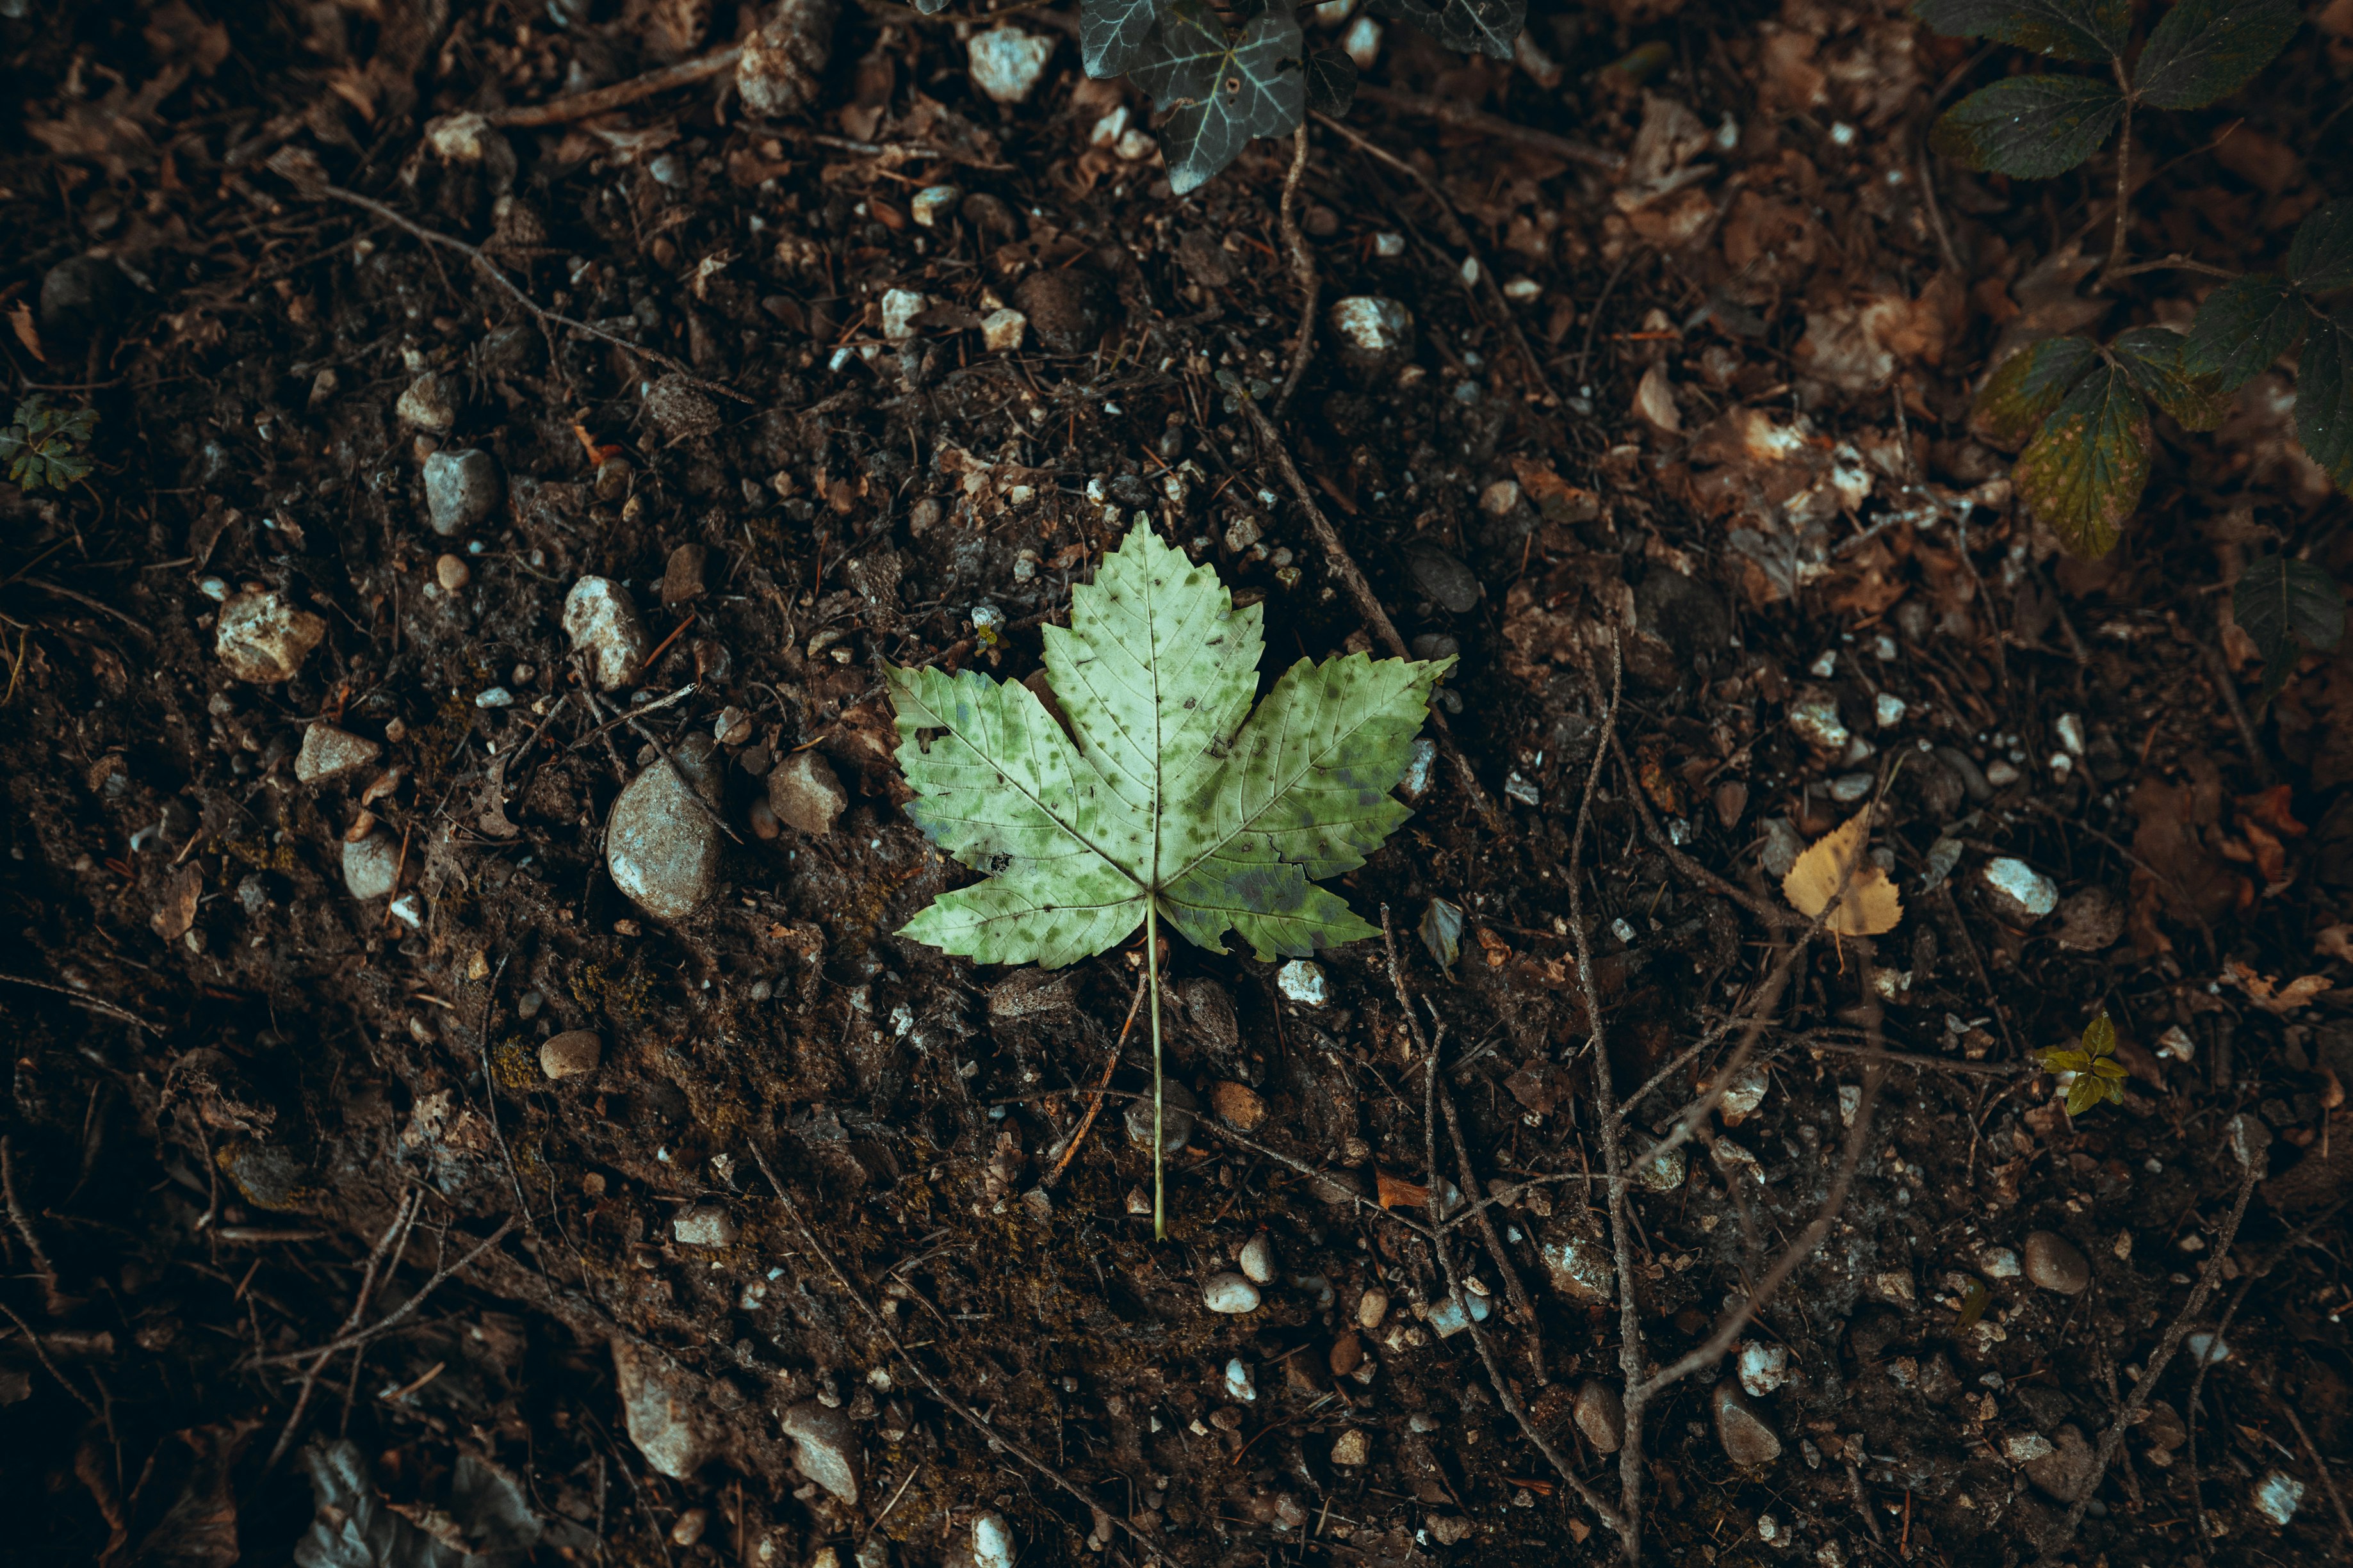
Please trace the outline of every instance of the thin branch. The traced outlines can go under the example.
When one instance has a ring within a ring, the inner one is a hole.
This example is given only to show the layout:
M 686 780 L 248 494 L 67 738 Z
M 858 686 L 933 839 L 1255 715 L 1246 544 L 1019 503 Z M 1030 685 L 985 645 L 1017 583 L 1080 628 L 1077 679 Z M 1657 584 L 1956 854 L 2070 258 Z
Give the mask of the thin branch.
M 104 1415 L 100 1407 L 68 1379 L 50 1359 L 37 1333 L 12 1309 L 0 1302 L 0 1309 L 23 1334 L 42 1366 L 96 1419 L 104 1420 Z
M 1515 142 L 1570 162 L 1612 174 L 1623 166 L 1623 156 L 1519 124 L 1458 101 L 1408 92 L 1360 81 L 1355 92 L 1358 100 L 1409 115 L 1434 120 L 1440 123 Z
M 24 1242 L 43 1292 L 45 1308 L 51 1316 L 62 1315 L 73 1303 L 60 1289 L 58 1272 L 40 1242 L 30 1217 L 21 1203 L 15 1179 L 12 1144 L 10 1138 L 0 1134 L 0 1191 L 4 1191 L 5 1208 L 11 1224 Z
M 250 1357 L 245 1364 L 254 1366 L 292 1363 L 365 1345 L 406 1320 L 445 1282 L 499 1245 L 515 1226 L 516 1217 L 509 1215 L 488 1238 L 477 1245 L 455 1262 L 439 1268 L 415 1294 L 365 1329 L 355 1331 L 345 1331 L 329 1343 L 309 1349 Z
M 1040 1181 L 1040 1186 L 1050 1191 L 1062 1175 L 1095 1121 L 1129 1033 L 1146 994 L 1149 977 L 1139 974 L 1134 995 L 1118 1037 L 1106 1060 L 1101 1082 L 1092 1096 L 1077 1130 L 1068 1141 L 1051 1170 Z
M 2348 1515 L 2347 1505 L 2325 1458 L 2319 1451 L 2296 1414 L 2293 1404 L 2284 1399 L 2277 1402 L 2304 1447 L 2331 1500 L 2348 1544 L 2353 1546 L 2353 1515 Z
M 1303 119 L 1294 132 L 1294 154 L 1282 188 L 1279 214 L 1281 232 L 1290 257 L 1293 271 L 1303 291 L 1298 336 L 1286 377 L 1273 402 L 1274 416 L 1280 417 L 1297 389 L 1313 353 L 1321 280 L 1313 255 L 1299 226 L 1296 215 L 1298 194 L 1309 156 L 1309 133 Z
M 527 128 L 553 125 L 589 118 L 681 87 L 696 84 L 734 68 L 743 52 L 739 44 L 610 85 L 559 98 L 543 103 L 491 110 L 480 116 L 489 125 Z
M 1389 975 L 1419 1058 L 1425 1063 L 1425 1151 L 1429 1175 L 1428 1202 L 1433 1244 L 1454 1306 L 1459 1310 L 1498 1399 L 1527 1437 L 1577 1496 L 1613 1530 L 1625 1534 L 1624 1522 L 1577 1472 L 1568 1459 L 1545 1436 L 1526 1411 L 1470 1309 L 1470 1299 L 1460 1280 L 1443 1221 L 1445 1180 L 1438 1161 L 1437 1145 L 1439 1058 L 1437 1041 L 1426 1041 L 1399 966 L 1388 905 L 1382 905 L 1381 922 Z
M 387 1256 L 396 1256 L 395 1246 L 396 1238 L 403 1243 L 423 1205 L 423 1193 L 413 1189 L 405 1192 L 392 1219 L 371 1251 L 352 1307 L 337 1333 L 349 1334 L 356 1326 L 373 1295 L 382 1268 Z M 290 1445 L 313 1393 L 319 1376 L 333 1352 L 319 1354 L 304 1373 L 293 1409 L 278 1437 L 264 1466 L 265 1472 L 273 1470 Z
M 1486 1205 L 1480 1205 L 1475 1215 L 1490 1255 L 1502 1276 L 1514 1313 L 1527 1334 L 1530 1368 L 1539 1386 L 1549 1384 L 1536 1312 L 1505 1249 Z M 1436 1058 L 1432 1058 L 1430 1089 L 1433 1089 L 1443 1114 L 1459 1168 L 1461 1191 L 1466 1197 L 1478 1192 L 1468 1151 L 1452 1098 L 1436 1081 Z M 1441 1237 L 1449 1227 L 1440 1223 L 1434 1233 Z
M 756 1142 L 747 1140 L 748 1147 L 805 1244 L 830 1273 L 839 1289 L 860 1310 L 903 1364 L 909 1368 L 934 1399 L 983 1433 L 989 1443 L 1016 1457 L 1089 1509 L 1099 1529 L 1105 1520 L 1134 1540 L 1154 1563 L 1176 1565 L 1158 1542 L 1128 1520 L 1105 1509 L 1086 1490 L 942 1387 L 899 1340 L 886 1320 L 852 1284 L 803 1218 L 798 1206 L 781 1184 Z

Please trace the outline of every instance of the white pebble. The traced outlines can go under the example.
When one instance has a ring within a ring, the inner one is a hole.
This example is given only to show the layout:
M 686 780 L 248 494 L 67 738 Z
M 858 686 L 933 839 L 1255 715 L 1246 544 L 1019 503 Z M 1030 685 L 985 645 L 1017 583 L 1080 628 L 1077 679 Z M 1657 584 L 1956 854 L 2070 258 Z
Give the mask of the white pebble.
M 1326 1004 L 1330 993 L 1325 974 L 1320 964 L 1309 960 L 1292 960 L 1282 966 L 1277 974 L 1277 987 L 1284 996 L 1303 1005 L 1319 1007 Z
M 1243 1315 L 1256 1310 L 1261 1303 L 1261 1294 L 1254 1284 L 1239 1273 L 1220 1272 L 1211 1277 L 1204 1287 L 1204 1303 L 1210 1311 L 1227 1315 Z
M 1261 1232 L 1252 1236 L 1240 1249 L 1239 1262 L 1241 1272 L 1256 1284 L 1266 1285 L 1272 1283 L 1276 1276 L 1273 1254 L 1271 1240 L 1266 1233 Z
M 1782 1386 L 1788 1380 L 1788 1349 L 1784 1346 L 1752 1342 L 1743 1347 L 1738 1358 L 1738 1377 L 1744 1390 L 1752 1396 L 1764 1397 Z
M 562 624 L 575 650 L 584 655 L 597 687 L 608 690 L 635 683 L 649 645 L 633 601 L 618 584 L 599 575 L 581 578 L 568 593 L 562 616 Z
M 1255 1402 L 1257 1394 L 1251 1372 L 1246 1363 L 1238 1357 L 1229 1360 L 1224 1375 L 1224 1387 L 1229 1397 L 1242 1403 Z
M 1036 86 L 1054 48 L 1052 37 L 1030 35 L 1009 26 L 975 34 L 966 43 L 971 79 L 983 94 L 998 103 L 1016 104 L 1025 100 Z

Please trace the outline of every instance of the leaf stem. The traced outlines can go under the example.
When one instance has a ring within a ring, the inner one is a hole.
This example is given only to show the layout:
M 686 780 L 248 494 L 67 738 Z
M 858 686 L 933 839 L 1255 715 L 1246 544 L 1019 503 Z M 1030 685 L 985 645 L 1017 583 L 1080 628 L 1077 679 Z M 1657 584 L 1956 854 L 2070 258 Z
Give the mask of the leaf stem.
M 1166 1239 L 1163 1143 L 1164 1100 L 1163 1096 L 1160 986 L 1157 966 L 1156 899 L 1146 898 L 1146 956 L 1153 1050 L 1154 1152 L 1154 1202 L 1155 1240 Z
M 2111 249 L 2099 279 L 2099 289 L 2103 291 L 2124 267 L 2127 240 L 2134 97 L 2133 85 L 2126 75 L 2121 58 L 2113 60 L 2116 77 L 2124 99 L 2117 158 L 2116 206 Z

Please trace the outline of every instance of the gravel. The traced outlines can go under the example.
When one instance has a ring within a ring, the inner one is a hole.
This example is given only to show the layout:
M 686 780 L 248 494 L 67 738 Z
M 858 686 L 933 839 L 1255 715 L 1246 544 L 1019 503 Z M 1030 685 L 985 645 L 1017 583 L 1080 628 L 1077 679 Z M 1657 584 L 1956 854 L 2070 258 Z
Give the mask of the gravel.
M 1556 1230 L 1540 1246 L 1539 1256 L 1556 1289 L 1573 1300 L 1606 1304 L 1614 1299 L 1614 1265 L 1608 1248 L 1598 1239 L 1577 1233 Z
M 1573 1415 L 1578 1429 L 1598 1452 L 1616 1453 L 1624 1444 L 1625 1424 L 1622 1398 L 1618 1388 L 1598 1378 L 1588 1378 L 1577 1389 Z
M 1398 301 L 1377 296 L 1349 296 L 1335 301 L 1326 316 L 1340 360 L 1361 381 L 1371 382 L 1400 369 L 1412 356 L 1416 326 L 1411 312 Z
M 1330 1457 L 1332 1465 L 1355 1468 L 1366 1464 L 1371 1457 L 1371 1441 L 1368 1434 L 1362 1428 L 1351 1427 L 1343 1432 L 1334 1444 Z
M 619 584 L 601 576 L 584 576 L 567 593 L 561 622 L 575 651 L 584 657 L 593 679 L 601 689 L 611 690 L 636 683 L 650 645 L 633 601 Z
M 2083 1432 L 2072 1423 L 2059 1426 L 2052 1436 L 2045 1453 L 2023 1462 L 2022 1468 L 2029 1480 L 2038 1489 L 2060 1502 L 2072 1503 L 2081 1499 L 2088 1489 L 2097 1468 L 2095 1452 Z
M 697 1472 L 715 1450 L 715 1435 L 702 1410 L 689 1377 L 659 1352 L 625 1338 L 616 1338 L 611 1344 L 628 1437 L 657 1471 L 674 1479 L 686 1480 Z
M 307 728 L 293 767 L 297 780 L 306 785 L 325 782 L 364 768 L 380 757 L 383 748 L 377 743 L 321 721 L 315 721 Z
M 606 840 L 607 868 L 615 886 L 646 912 L 673 922 L 688 918 L 708 900 L 716 885 L 723 847 L 720 830 L 668 762 L 659 759 L 637 775 L 616 800 L 607 823 Z M 710 738 L 693 734 L 675 751 L 681 766 L 691 766 L 690 755 L 698 742 L 707 750 Z
M 699 1205 L 681 1211 L 672 1217 L 671 1227 L 673 1239 L 681 1245 L 704 1247 L 725 1247 L 733 1245 L 740 1233 L 736 1224 L 723 1208 L 712 1205 Z
M 1212 1111 L 1221 1121 L 1241 1131 L 1251 1131 L 1265 1121 L 1268 1112 L 1264 1099 L 1243 1083 L 1220 1081 L 1212 1086 L 1209 1098 Z
M 1254 1283 L 1262 1286 L 1271 1284 L 1276 1277 L 1275 1262 L 1271 1238 L 1266 1232 L 1259 1232 L 1251 1237 L 1241 1247 L 1238 1262 L 1241 1272 Z
M 233 678 L 255 684 L 272 684 L 290 680 L 297 674 L 307 657 L 325 637 L 327 624 L 321 616 L 296 607 L 275 591 L 238 593 L 223 605 L 216 623 L 216 653 Z
M 1100 341 L 1105 321 L 1101 286 L 1093 275 L 1075 268 L 1030 272 L 1015 289 L 1013 301 L 1041 344 L 1050 353 L 1071 355 L 1091 353 Z
M 2023 1271 L 2027 1279 L 2041 1288 L 2069 1295 L 2080 1294 L 2090 1284 L 2091 1269 L 2085 1256 L 2065 1238 L 2051 1231 L 2038 1230 L 2026 1237 L 2023 1248 Z
M 417 377 L 398 397 L 394 412 L 400 422 L 420 430 L 436 434 L 445 433 L 453 427 L 457 419 L 458 387 L 450 378 L 430 371 Z
M 1164 1078 L 1160 1115 L 1161 1146 L 1165 1153 L 1174 1153 L 1188 1145 L 1198 1108 L 1197 1098 L 1180 1081 Z M 1143 1150 L 1154 1147 L 1155 1109 L 1149 1096 L 1129 1101 L 1124 1113 L 1126 1132 L 1131 1143 Z
M 429 523 L 435 532 L 445 537 L 459 535 L 476 530 L 488 520 L 504 493 L 504 480 L 495 457 L 478 447 L 455 451 L 438 450 L 427 456 L 423 465 L 422 478 Z
M 1255 1311 L 1261 1304 L 1261 1294 L 1255 1285 L 1242 1275 L 1232 1272 L 1220 1272 L 1211 1276 L 1204 1286 L 1204 1304 L 1210 1311 L 1225 1315 L 1243 1315 Z
M 1761 1398 L 1771 1394 L 1787 1383 L 1788 1352 L 1786 1347 L 1752 1342 L 1743 1346 L 1736 1362 L 1738 1380 L 1746 1394 Z
M 602 1050 L 601 1037 L 594 1031 L 583 1029 L 567 1031 L 554 1035 L 542 1044 L 539 1054 L 541 1068 L 544 1077 L 551 1080 L 560 1080 L 595 1071 L 601 1065 Z
M 1285 963 L 1277 973 L 1277 987 L 1284 996 L 1293 1002 L 1305 1006 L 1323 1007 L 1329 999 L 1329 985 L 1323 967 L 1313 961 L 1296 959 Z

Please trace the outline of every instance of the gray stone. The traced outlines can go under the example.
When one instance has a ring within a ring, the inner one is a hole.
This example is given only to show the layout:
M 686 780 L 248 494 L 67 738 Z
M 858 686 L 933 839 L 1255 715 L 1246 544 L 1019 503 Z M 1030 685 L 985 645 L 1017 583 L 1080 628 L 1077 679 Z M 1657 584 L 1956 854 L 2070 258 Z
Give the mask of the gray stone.
M 723 849 L 720 829 L 667 761 L 659 758 L 628 784 L 615 803 L 607 827 L 607 861 L 614 885 L 640 908 L 659 919 L 675 921 L 688 918 L 709 898 L 716 883 Z M 675 750 L 681 765 L 687 765 L 689 751 L 698 741 L 708 746 L 710 738 L 697 734 Z
M 484 449 L 470 447 L 457 451 L 438 450 L 427 457 L 422 468 L 422 480 L 430 527 L 441 536 L 456 536 L 478 529 L 491 515 L 504 494 L 504 479 L 495 457 Z
M 717 406 L 711 398 L 690 384 L 687 378 L 674 374 L 664 375 L 649 384 L 643 395 L 646 412 L 658 431 L 670 442 L 712 435 L 720 429 L 723 422 Z
M 2001 857 L 1990 860 L 1984 868 L 1983 879 L 1992 911 L 2006 923 L 2019 928 L 2031 925 L 2052 912 L 2059 904 L 2059 890 L 2055 883 L 2016 858 Z
M 1325 972 L 1320 964 L 1312 960 L 1293 959 L 1284 963 L 1277 972 L 1277 989 L 1289 1000 L 1305 1006 L 1321 1007 L 1329 1001 L 1329 987 Z
M 2022 1468 L 2029 1480 L 2038 1489 L 2060 1502 L 2074 1503 L 2086 1493 L 2097 1467 L 2095 1451 L 2082 1431 L 2073 1424 L 2062 1425 L 2052 1435 L 2045 1452 L 2024 1461 Z
M 820 837 L 830 832 L 848 804 L 847 794 L 828 760 L 812 750 L 792 753 L 768 773 L 767 788 L 769 806 L 780 820 L 807 836 Z
M 595 1031 L 581 1029 L 559 1033 L 543 1043 L 540 1051 L 540 1063 L 544 1076 L 553 1081 L 594 1072 L 601 1063 L 602 1040 Z
M 591 676 L 600 689 L 609 690 L 635 683 L 650 646 L 633 601 L 620 585 L 603 576 L 583 576 L 568 591 L 561 621 L 575 650 L 585 658 Z
M 782 1418 L 783 1430 L 796 1441 L 796 1464 L 803 1475 L 842 1502 L 854 1505 L 859 1500 L 860 1486 L 860 1444 L 849 1418 L 842 1410 L 808 1399 L 786 1409 Z
M 966 42 L 971 81 L 983 95 L 998 103 L 1009 105 L 1021 103 L 1034 89 L 1055 47 L 1051 37 L 1033 35 L 1006 25 L 972 35 Z
M 1243 1315 L 1256 1310 L 1261 1300 L 1257 1288 L 1240 1273 L 1221 1272 L 1209 1277 L 1204 1287 L 1204 1304 L 1210 1311 L 1225 1315 Z
M 2061 1236 L 2044 1229 L 2031 1233 L 2024 1241 L 2022 1265 L 2025 1277 L 2039 1287 L 2069 1295 L 2079 1294 L 2088 1286 L 2091 1277 L 2089 1263 L 2084 1254 Z
M 427 432 L 445 433 L 453 427 L 457 418 L 458 389 L 449 377 L 429 372 L 418 377 L 399 396 L 395 410 L 396 417 L 405 424 Z
M 1752 1396 L 1765 1397 L 1777 1390 L 1788 1381 L 1788 1349 L 1782 1345 L 1751 1342 L 1743 1346 L 1736 1359 L 1737 1376 L 1744 1390 Z
M 1471 610 L 1483 595 L 1483 586 L 1476 574 L 1454 556 L 1426 543 L 1408 548 L 1405 557 L 1408 574 L 1418 590 L 1452 614 L 1462 614 Z
M 612 1343 L 618 1392 L 623 1402 L 625 1425 L 631 1440 L 656 1470 L 674 1479 L 687 1479 L 699 1470 L 714 1450 L 716 1435 L 694 1389 L 692 1377 L 655 1350 L 618 1337 Z
M 1049 971 L 1030 967 L 1018 970 L 989 988 L 987 1009 L 990 1019 L 1000 1022 L 1060 1016 L 1071 1012 L 1076 994 L 1076 977 L 1069 971 Z
M 1538 1253 L 1555 1289 L 1573 1300 L 1605 1304 L 1614 1299 L 1615 1267 L 1608 1247 L 1599 1240 L 1571 1229 L 1562 1223 L 1550 1226 Z
M 1746 1399 L 1736 1383 L 1727 1380 L 1717 1385 L 1712 1397 L 1717 1437 L 1728 1458 L 1737 1467 L 1751 1468 L 1769 1464 L 1778 1458 L 1782 1446 L 1778 1436 Z
M 315 721 L 308 727 L 293 767 L 298 781 L 307 784 L 327 781 L 369 765 L 382 753 L 380 744 L 341 730 L 322 721 Z
M 1160 1142 L 1164 1152 L 1172 1153 L 1187 1146 L 1199 1106 L 1197 1098 L 1185 1085 L 1173 1079 L 1163 1078 L 1160 1121 Z M 1148 1150 L 1154 1146 L 1155 1108 L 1149 1095 L 1128 1102 L 1124 1117 L 1128 1138 L 1134 1146 Z
M 817 98 L 828 60 L 838 16 L 838 0 L 779 0 L 759 28 L 744 38 L 735 74 L 738 95 L 745 110 L 756 118 L 779 118 L 798 112 Z
M 1615 1453 L 1624 1445 L 1625 1426 L 1622 1396 L 1617 1388 L 1597 1378 L 1588 1378 L 1578 1387 L 1574 1408 L 1574 1419 L 1580 1432 L 1599 1453 Z
M 738 1226 L 723 1208 L 714 1205 L 698 1205 L 681 1211 L 671 1218 L 672 1238 L 681 1245 L 704 1247 L 731 1247 L 739 1236 Z
M 389 896 L 396 889 L 400 859 L 398 841 L 386 833 L 374 832 L 356 841 L 349 841 L 343 846 L 342 863 L 346 886 L 353 897 L 364 900 Z
M 296 607 L 275 591 L 239 593 L 222 605 L 216 625 L 216 652 L 234 678 L 256 684 L 271 684 L 292 679 L 309 654 L 323 640 L 328 627 L 322 617 Z
M 1370 382 L 1398 370 L 1412 357 L 1415 328 L 1412 313 L 1396 300 L 1372 296 L 1350 296 L 1334 302 L 1327 318 L 1340 360 L 1361 380 Z

